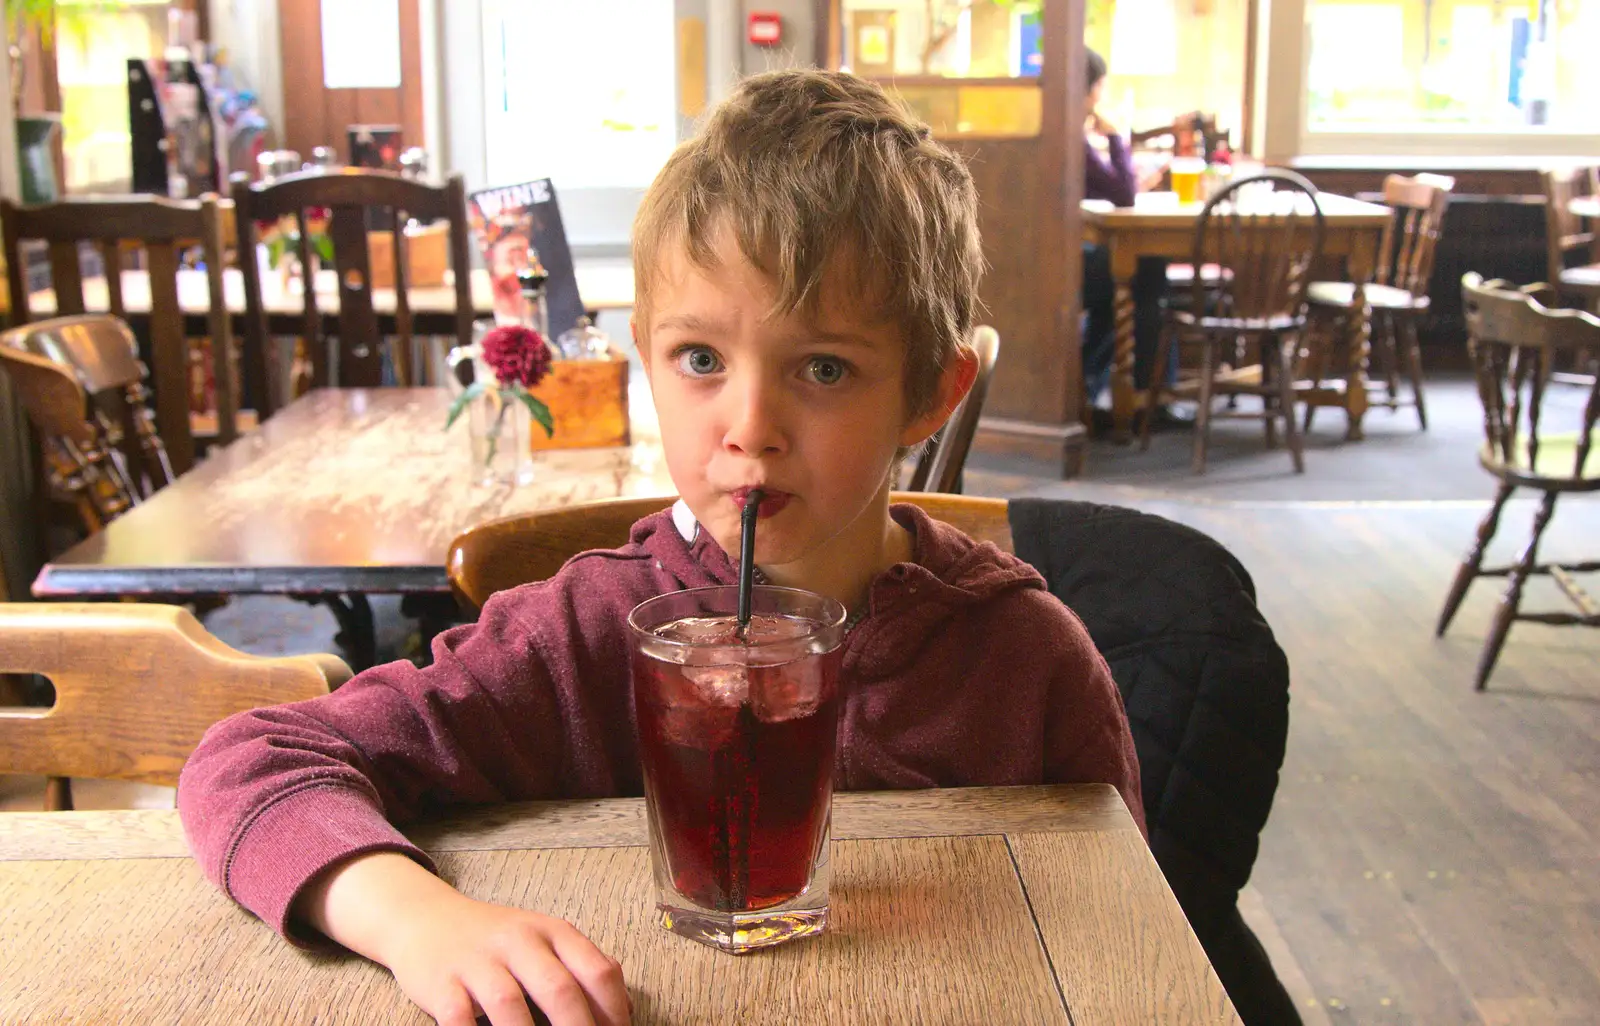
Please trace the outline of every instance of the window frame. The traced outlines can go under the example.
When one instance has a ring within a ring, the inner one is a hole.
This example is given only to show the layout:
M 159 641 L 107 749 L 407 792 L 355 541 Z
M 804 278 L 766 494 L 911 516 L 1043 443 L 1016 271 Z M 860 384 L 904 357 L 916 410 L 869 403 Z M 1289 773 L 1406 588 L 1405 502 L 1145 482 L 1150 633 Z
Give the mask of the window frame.
M 1307 69 L 1310 52 L 1310 28 L 1306 17 L 1308 0 L 1253 0 L 1257 37 L 1252 57 L 1257 68 L 1247 69 L 1246 82 L 1255 84 L 1248 98 L 1253 141 L 1259 141 L 1259 156 L 1268 161 L 1287 161 L 1297 157 L 1326 156 L 1351 157 L 1362 156 L 1491 158 L 1498 162 L 1523 164 L 1543 158 L 1594 156 L 1596 135 L 1535 126 L 1510 132 L 1502 129 L 1418 131 L 1414 124 L 1387 133 L 1369 130 L 1310 129 L 1308 115 Z

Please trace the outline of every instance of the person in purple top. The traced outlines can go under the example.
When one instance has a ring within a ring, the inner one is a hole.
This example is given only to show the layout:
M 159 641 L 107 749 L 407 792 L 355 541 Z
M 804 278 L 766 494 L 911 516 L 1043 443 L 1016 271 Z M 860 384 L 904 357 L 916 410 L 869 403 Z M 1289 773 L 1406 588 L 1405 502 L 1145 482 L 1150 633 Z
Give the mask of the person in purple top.
M 1092 50 L 1086 50 L 1088 88 L 1086 93 L 1085 172 L 1085 199 L 1108 201 L 1116 207 L 1133 207 L 1139 185 L 1127 139 L 1099 113 L 1098 107 L 1102 98 L 1107 68 L 1104 58 Z M 1103 156 L 1090 137 L 1091 132 L 1106 139 L 1107 153 Z
M 1098 112 L 1108 68 L 1103 57 L 1093 50 L 1086 50 L 1087 85 L 1085 135 L 1085 199 L 1110 201 L 1115 207 L 1132 207 L 1140 187 L 1127 139 Z M 1085 313 L 1082 347 L 1084 379 L 1091 404 L 1108 385 L 1114 350 L 1114 281 L 1106 248 L 1087 244 L 1083 248 L 1083 306 Z M 1167 262 L 1160 258 L 1140 258 L 1133 285 L 1135 308 L 1135 382 L 1140 389 L 1147 387 L 1162 324 Z M 1174 347 L 1166 372 L 1168 382 L 1176 378 L 1177 352 Z M 1090 135 L 1104 137 L 1107 151 L 1102 155 Z

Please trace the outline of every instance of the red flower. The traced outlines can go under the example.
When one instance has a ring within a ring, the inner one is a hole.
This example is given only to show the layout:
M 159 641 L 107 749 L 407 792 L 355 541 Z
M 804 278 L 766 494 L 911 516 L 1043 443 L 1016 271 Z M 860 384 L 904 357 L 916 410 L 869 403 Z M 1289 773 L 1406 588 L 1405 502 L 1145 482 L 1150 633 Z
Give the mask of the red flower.
M 493 329 L 485 335 L 481 343 L 483 359 L 491 368 L 503 387 L 516 383 L 531 390 L 548 373 L 552 360 L 549 348 L 545 340 L 537 331 L 521 325 L 503 325 Z

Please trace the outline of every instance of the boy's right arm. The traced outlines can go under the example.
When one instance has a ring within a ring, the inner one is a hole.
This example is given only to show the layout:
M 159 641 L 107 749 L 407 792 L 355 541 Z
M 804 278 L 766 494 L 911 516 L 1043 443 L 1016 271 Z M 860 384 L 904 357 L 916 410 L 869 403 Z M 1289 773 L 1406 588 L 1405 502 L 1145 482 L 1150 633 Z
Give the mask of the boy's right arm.
M 546 917 L 469 900 L 432 875 L 429 859 L 390 823 L 414 818 L 424 807 L 556 796 L 571 785 L 573 746 L 604 762 L 613 738 L 566 736 L 597 713 L 615 721 L 617 710 L 576 707 L 572 696 L 556 685 L 538 652 L 567 650 L 560 616 L 530 612 L 525 596 L 520 608 L 492 599 L 478 622 L 436 638 L 434 665 L 420 670 L 403 661 L 368 670 L 325 698 L 242 713 L 211 728 L 180 777 L 178 804 L 189 842 L 206 873 L 238 901 L 297 944 L 308 940 L 308 926 L 388 966 L 408 995 L 449 1013 L 463 988 L 487 1011 L 527 972 L 529 992 L 554 1002 L 547 1010 L 555 1023 L 625 1022 L 626 993 L 600 953 L 571 927 Z M 565 997 L 594 995 L 584 1016 L 558 1015 Z M 496 1026 L 530 1021 L 519 1004 L 515 1012 L 490 1013 Z
M 480 1009 L 495 1026 L 533 1026 L 522 995 L 526 993 L 556 1026 L 618 1026 L 629 1021 L 630 1005 L 620 965 L 601 951 L 568 922 L 522 909 L 501 906 L 469 899 L 405 855 L 390 851 L 359 855 L 328 870 L 303 891 L 295 905 L 295 918 L 300 918 L 340 944 L 389 968 L 403 992 L 442 1026 L 471 1026 Z

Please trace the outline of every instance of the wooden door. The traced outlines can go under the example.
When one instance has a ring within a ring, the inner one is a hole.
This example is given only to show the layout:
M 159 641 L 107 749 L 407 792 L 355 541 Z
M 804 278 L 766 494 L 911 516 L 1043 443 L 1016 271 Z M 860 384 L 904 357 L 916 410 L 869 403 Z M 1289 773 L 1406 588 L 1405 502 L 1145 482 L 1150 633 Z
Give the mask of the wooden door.
M 401 80 L 400 88 L 358 89 L 327 89 L 324 84 L 323 46 L 362 46 L 363 39 L 323 40 L 322 35 L 322 0 L 279 0 L 285 121 L 280 134 L 286 148 L 297 151 L 307 160 L 317 145 L 333 146 L 345 162 L 350 159 L 346 128 L 353 124 L 400 125 L 404 146 L 421 146 L 424 140 L 420 22 L 418 0 L 398 0 Z

